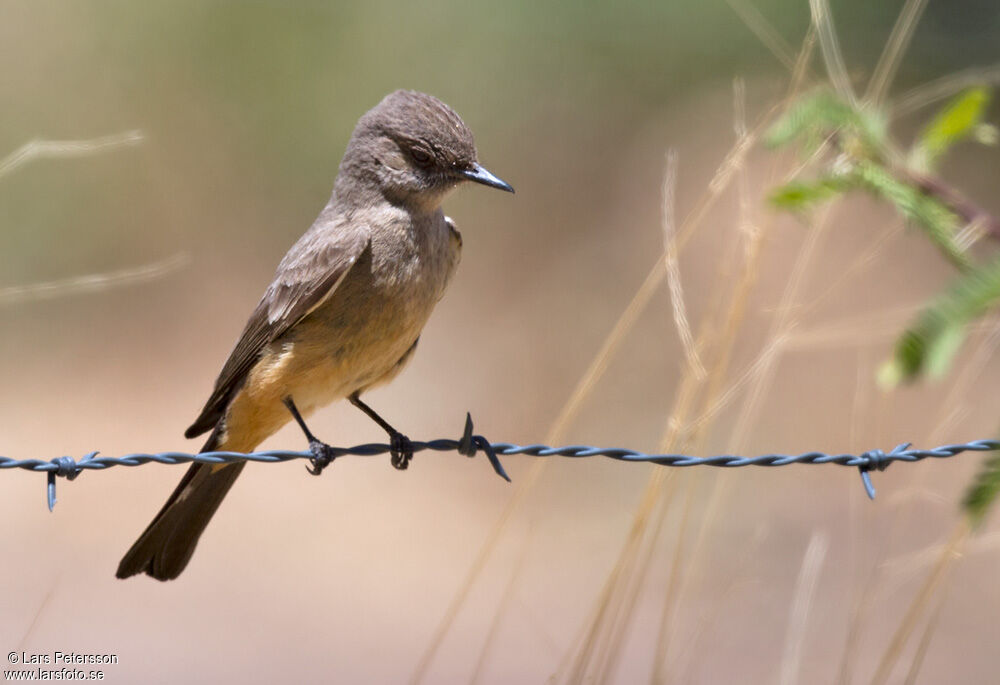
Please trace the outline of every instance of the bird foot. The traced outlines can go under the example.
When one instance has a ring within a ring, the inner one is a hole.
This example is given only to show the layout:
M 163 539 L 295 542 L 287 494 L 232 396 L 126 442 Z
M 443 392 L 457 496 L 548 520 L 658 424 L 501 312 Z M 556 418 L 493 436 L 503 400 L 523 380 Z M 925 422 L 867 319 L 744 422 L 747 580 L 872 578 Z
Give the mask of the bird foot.
M 390 434 L 390 447 L 391 463 L 393 467 L 399 470 L 404 470 L 408 468 L 409 463 L 413 456 L 413 448 L 410 439 L 406 436 L 398 432 L 394 432 Z
M 309 459 L 311 465 L 306 467 L 307 471 L 314 476 L 319 476 L 326 467 L 330 465 L 337 456 L 331 446 L 314 438 L 309 441 L 309 449 L 313 456 Z

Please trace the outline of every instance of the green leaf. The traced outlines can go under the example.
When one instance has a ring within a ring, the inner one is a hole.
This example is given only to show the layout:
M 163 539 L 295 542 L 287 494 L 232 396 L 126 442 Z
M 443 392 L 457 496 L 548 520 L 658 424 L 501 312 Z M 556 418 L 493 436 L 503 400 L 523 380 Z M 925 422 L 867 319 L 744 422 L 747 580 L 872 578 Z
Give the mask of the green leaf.
M 772 147 L 780 147 L 801 139 L 805 144 L 806 152 L 810 153 L 816 149 L 821 141 L 835 131 L 846 133 L 845 138 L 857 137 L 870 149 L 879 149 L 887 137 L 887 120 L 884 114 L 879 110 L 856 109 L 827 89 L 820 89 L 804 96 L 794 103 L 766 134 L 765 143 Z
M 932 378 L 942 378 L 950 367 L 951 362 L 965 338 L 965 330 L 963 325 L 951 325 L 944 328 L 941 333 L 926 350 L 926 365 L 928 376 Z
M 854 189 L 863 189 L 883 200 L 890 202 L 907 220 L 923 229 L 948 258 L 963 270 L 970 268 L 971 262 L 954 238 L 959 224 L 958 217 L 942 202 L 926 194 L 918 188 L 898 179 L 880 164 L 869 160 L 858 160 L 849 171 L 808 182 L 791 182 L 774 190 L 769 197 L 770 202 L 780 208 L 799 212 L 806 211 L 831 198 Z
M 901 337 L 897 344 L 893 358 L 879 371 L 879 380 L 884 386 L 910 380 L 923 373 L 936 378 L 945 374 L 964 338 L 966 325 L 1000 301 L 1000 258 L 966 272 L 952 287 L 933 302 Z
M 933 119 L 918 139 L 911 153 L 911 163 L 915 168 L 925 171 L 931 169 L 943 154 L 957 142 L 977 134 L 977 130 L 990 99 L 989 89 L 982 87 L 976 87 L 962 92 L 946 105 Z
M 778 207 L 794 211 L 804 211 L 839 194 L 851 189 L 851 183 L 848 178 L 841 176 L 835 177 L 825 177 L 813 182 L 792 182 L 773 190 L 769 198 L 770 202 Z
M 980 525 L 1000 492 L 1000 455 L 996 455 L 985 460 L 980 470 L 966 492 L 963 502 L 963 508 L 974 526 Z
M 954 236 L 959 224 L 958 218 L 946 205 L 917 188 L 899 180 L 883 167 L 873 162 L 861 161 L 856 165 L 856 173 L 861 185 L 875 195 L 892 203 L 901 214 L 924 230 L 932 240 L 952 262 L 965 270 L 971 266 L 969 259 L 955 241 Z

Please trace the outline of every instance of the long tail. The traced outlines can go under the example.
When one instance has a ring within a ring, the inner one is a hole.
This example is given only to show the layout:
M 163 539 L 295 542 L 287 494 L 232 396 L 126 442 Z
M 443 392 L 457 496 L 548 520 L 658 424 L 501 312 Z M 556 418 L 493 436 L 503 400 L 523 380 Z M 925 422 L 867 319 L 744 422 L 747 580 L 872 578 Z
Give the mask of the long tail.
M 117 578 L 126 578 L 143 572 L 156 579 L 163 581 L 177 578 L 187 565 L 202 534 L 224 498 L 245 466 L 245 461 L 223 465 L 192 464 L 162 509 L 123 557 L 116 572 Z M 214 431 L 201 452 L 216 450 L 219 444 L 218 431 Z

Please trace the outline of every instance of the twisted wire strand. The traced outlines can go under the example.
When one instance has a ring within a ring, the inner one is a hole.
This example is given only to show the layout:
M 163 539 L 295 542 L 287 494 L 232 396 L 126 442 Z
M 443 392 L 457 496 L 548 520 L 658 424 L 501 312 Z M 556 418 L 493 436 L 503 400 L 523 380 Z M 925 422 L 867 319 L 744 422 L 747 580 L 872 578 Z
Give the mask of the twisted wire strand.
M 625 448 L 578 445 L 555 447 L 539 444 L 521 445 L 489 441 L 481 435 L 474 435 L 471 417 L 467 415 L 463 435 L 459 440 L 447 439 L 411 442 L 413 453 L 428 451 L 444 452 L 455 451 L 471 458 L 482 450 L 497 474 L 509 482 L 509 478 L 498 456 L 523 455 L 538 457 L 588 458 L 598 456 L 630 463 L 648 463 L 670 467 L 708 466 L 730 468 L 748 466 L 774 467 L 795 464 L 832 464 L 858 468 L 868 496 L 874 500 L 875 492 L 869 473 L 874 470 L 883 471 L 896 460 L 910 463 L 930 458 L 940 459 L 953 457 L 961 453 L 1000 450 L 1000 440 L 977 440 L 959 444 L 950 444 L 931 449 L 910 449 L 910 443 L 900 444 L 887 453 L 877 449 L 858 454 L 831 454 L 815 451 L 795 455 L 768 454 L 751 457 L 728 455 L 697 457 L 679 454 L 650 454 Z M 116 466 L 139 466 L 150 463 L 173 464 L 197 463 L 216 464 L 243 461 L 274 463 L 306 459 L 317 465 L 317 457 L 310 451 L 272 450 L 248 453 L 218 451 L 195 454 L 180 452 L 136 453 L 118 457 L 104 457 L 93 451 L 79 460 L 66 456 L 50 459 L 16 459 L 0 456 L 0 469 L 23 469 L 47 474 L 47 498 L 50 512 L 55 505 L 55 482 L 57 476 L 72 480 L 85 471 L 99 471 Z M 376 456 L 392 452 L 389 444 L 370 443 L 347 447 L 329 447 L 316 474 L 331 460 L 345 456 Z

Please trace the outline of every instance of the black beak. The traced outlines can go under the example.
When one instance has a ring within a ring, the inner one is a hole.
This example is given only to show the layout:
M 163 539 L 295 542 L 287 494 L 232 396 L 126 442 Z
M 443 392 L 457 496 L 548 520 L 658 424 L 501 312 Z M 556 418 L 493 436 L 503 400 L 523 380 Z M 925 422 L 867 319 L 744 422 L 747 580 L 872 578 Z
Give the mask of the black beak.
M 459 170 L 458 173 L 466 179 L 488 186 L 514 193 L 513 187 L 478 164 L 473 164 L 470 168 Z

